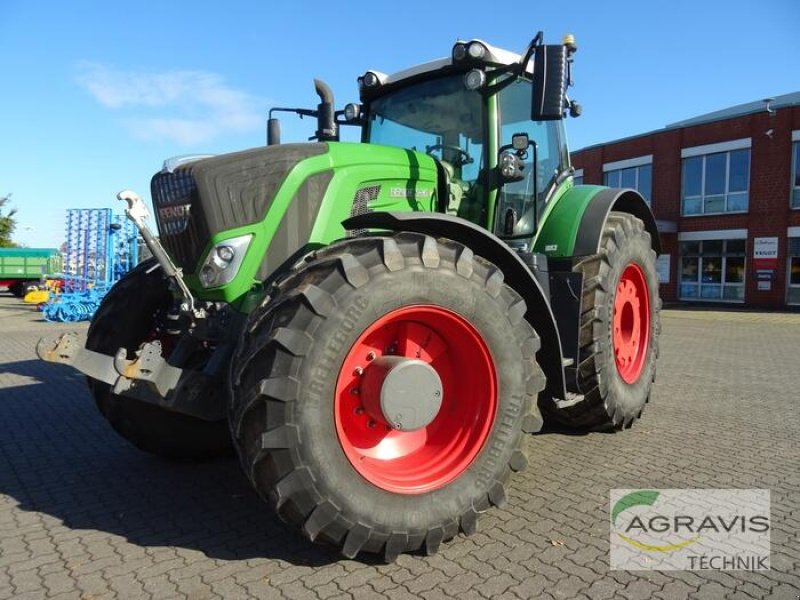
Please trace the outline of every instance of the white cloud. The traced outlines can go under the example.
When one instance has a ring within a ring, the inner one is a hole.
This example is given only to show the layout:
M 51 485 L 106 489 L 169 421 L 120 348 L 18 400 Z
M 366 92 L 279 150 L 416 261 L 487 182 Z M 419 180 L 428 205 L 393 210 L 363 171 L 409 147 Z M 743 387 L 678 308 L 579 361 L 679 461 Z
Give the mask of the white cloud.
M 208 141 L 222 134 L 253 131 L 263 126 L 267 102 L 256 98 L 245 92 L 230 87 L 219 74 L 200 71 L 180 70 L 153 72 L 124 70 L 97 63 L 81 63 L 77 82 L 83 87 L 103 106 L 121 113 L 133 136 L 140 139 L 169 140 L 189 146 Z

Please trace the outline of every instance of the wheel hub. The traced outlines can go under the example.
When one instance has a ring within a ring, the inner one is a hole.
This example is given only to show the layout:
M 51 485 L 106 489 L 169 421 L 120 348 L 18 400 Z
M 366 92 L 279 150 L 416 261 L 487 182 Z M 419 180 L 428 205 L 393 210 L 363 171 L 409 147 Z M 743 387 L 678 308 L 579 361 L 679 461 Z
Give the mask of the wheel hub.
M 399 356 L 382 356 L 369 364 L 364 372 L 361 395 L 365 410 L 375 419 L 382 422 L 399 431 L 411 432 L 428 426 L 438 414 L 443 398 L 443 389 L 441 380 L 437 372 L 430 364 L 418 359 L 410 359 Z
M 422 494 L 439 488 L 458 478 L 473 462 L 488 438 L 497 410 L 497 381 L 494 363 L 482 336 L 463 316 L 442 307 L 429 305 L 409 305 L 390 311 L 364 329 L 344 358 L 336 385 L 334 408 L 336 432 L 343 451 L 353 468 L 369 482 L 386 491 L 403 494 Z
M 626 383 L 631 384 L 636 382 L 644 369 L 649 340 L 650 322 L 649 292 L 643 271 L 636 263 L 630 263 L 622 273 L 616 291 L 613 308 L 613 330 L 612 334 L 615 358 L 618 373 Z

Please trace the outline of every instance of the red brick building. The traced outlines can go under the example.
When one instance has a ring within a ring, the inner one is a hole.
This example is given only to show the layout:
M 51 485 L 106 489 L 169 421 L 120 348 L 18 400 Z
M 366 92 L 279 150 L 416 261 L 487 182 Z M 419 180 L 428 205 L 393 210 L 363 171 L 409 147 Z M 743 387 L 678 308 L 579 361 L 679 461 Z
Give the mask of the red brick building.
M 663 129 L 582 149 L 572 154 L 572 163 L 583 182 L 638 189 L 649 200 L 661 232 L 664 254 L 659 260 L 662 298 L 668 302 L 721 302 L 771 308 L 800 305 L 800 91 L 772 99 L 752 102 L 669 125 Z

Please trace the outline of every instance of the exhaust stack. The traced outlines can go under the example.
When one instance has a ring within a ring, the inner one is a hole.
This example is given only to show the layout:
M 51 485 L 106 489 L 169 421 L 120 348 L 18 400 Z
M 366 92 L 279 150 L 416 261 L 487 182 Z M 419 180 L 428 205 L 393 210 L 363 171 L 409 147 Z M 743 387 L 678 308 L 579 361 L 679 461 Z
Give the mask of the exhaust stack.
M 317 108 L 318 128 L 316 132 L 316 139 L 321 142 L 328 141 L 339 141 L 338 128 L 335 118 L 334 98 L 330 87 L 324 82 L 316 78 L 314 81 L 316 91 L 321 101 Z

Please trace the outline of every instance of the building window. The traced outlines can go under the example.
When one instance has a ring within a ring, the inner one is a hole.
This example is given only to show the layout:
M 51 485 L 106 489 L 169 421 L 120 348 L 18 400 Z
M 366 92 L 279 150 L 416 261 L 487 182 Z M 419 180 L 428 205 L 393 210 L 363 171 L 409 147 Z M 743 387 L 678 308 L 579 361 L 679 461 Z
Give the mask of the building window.
M 603 164 L 604 180 L 604 185 L 614 188 L 631 188 L 637 190 L 644 198 L 649 206 L 651 202 L 652 184 L 652 154 Z
M 611 170 L 606 171 L 604 175 L 604 184 L 609 187 L 622 188 L 631 188 L 637 190 L 644 198 L 649 205 L 651 201 L 652 181 L 652 164 L 644 165 Z
M 800 305 L 800 237 L 788 238 L 788 271 L 787 294 L 787 304 Z
M 800 141 L 795 141 L 793 144 L 793 151 L 792 186 L 791 207 L 796 209 L 800 207 Z
M 686 216 L 691 215 L 712 214 L 730 212 L 748 212 L 749 173 L 750 167 L 750 149 L 746 148 L 683 158 L 683 175 L 682 214 Z
M 684 300 L 698 300 L 740 302 L 744 302 L 745 260 L 745 239 L 740 239 L 721 240 L 686 241 L 680 243 L 681 267 L 680 298 Z

